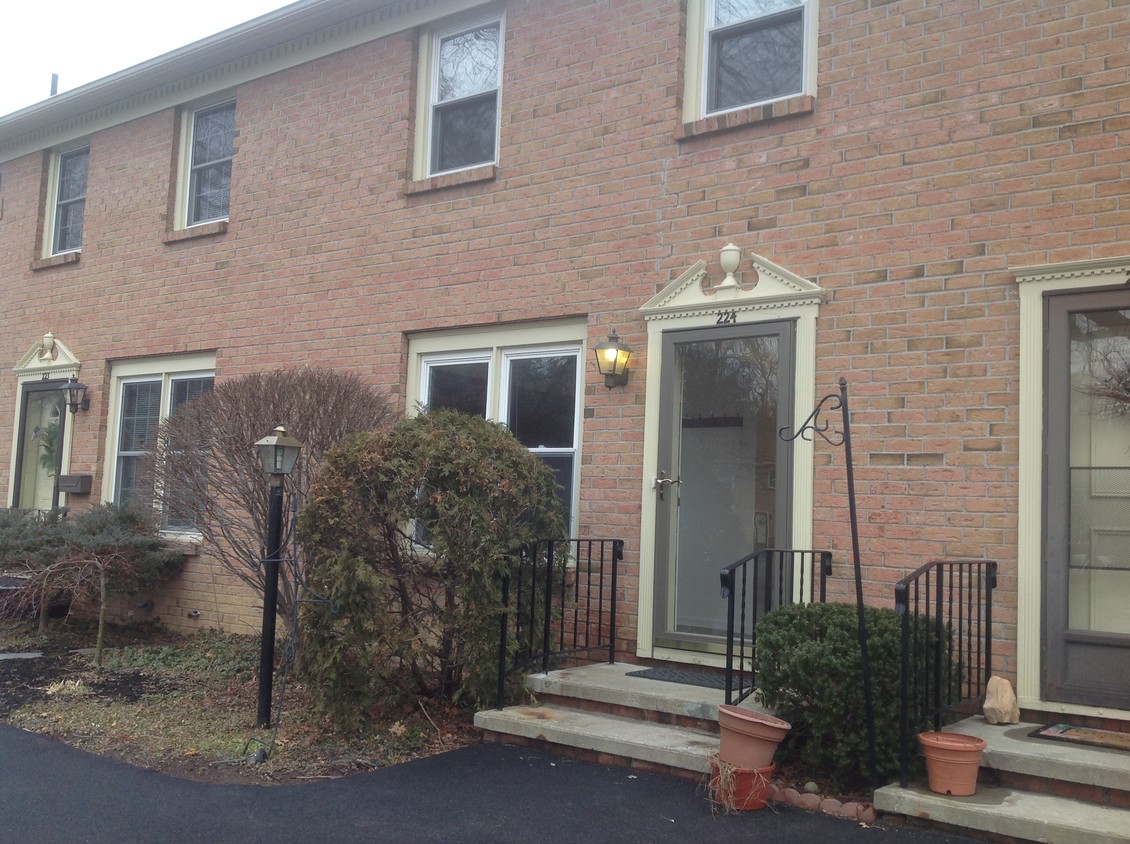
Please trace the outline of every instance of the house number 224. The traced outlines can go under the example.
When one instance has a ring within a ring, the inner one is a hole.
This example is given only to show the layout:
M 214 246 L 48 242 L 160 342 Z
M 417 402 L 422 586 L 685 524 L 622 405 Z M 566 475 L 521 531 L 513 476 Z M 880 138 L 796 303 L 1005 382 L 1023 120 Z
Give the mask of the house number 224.
M 728 325 L 737 324 L 737 310 L 725 310 L 717 313 L 716 325 Z

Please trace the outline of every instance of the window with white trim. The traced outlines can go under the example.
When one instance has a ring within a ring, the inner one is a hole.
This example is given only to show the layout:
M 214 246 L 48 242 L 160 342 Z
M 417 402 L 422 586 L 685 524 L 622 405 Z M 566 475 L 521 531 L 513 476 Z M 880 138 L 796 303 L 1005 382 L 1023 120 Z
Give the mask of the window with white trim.
M 689 118 L 694 119 L 814 92 L 815 58 L 817 39 L 817 0 L 688 0 L 688 30 L 694 42 L 688 50 L 687 100 L 697 104 Z
M 228 101 L 195 110 L 192 114 L 186 156 L 185 225 L 189 227 L 227 219 L 229 214 L 231 173 L 235 133 L 235 101 Z
M 211 390 L 214 382 L 214 359 L 209 355 L 179 357 L 168 361 L 136 362 L 114 365 L 110 442 L 107 458 L 109 489 L 105 491 L 104 498 L 117 504 L 134 503 L 140 501 L 142 473 L 146 458 L 155 446 L 159 423 L 188 402 Z M 167 520 L 169 527 L 182 527 L 171 520 Z
M 491 338 L 496 343 L 483 346 L 483 335 L 428 337 L 413 341 L 415 369 L 418 373 L 417 404 L 431 409 L 450 408 L 477 415 L 505 424 L 520 442 L 554 471 L 568 524 L 573 527 L 579 467 L 580 426 L 582 414 L 583 373 L 581 340 L 522 345 L 523 336 L 503 333 Z M 574 333 L 571 329 L 549 331 L 564 336 Z M 537 329 L 526 329 L 526 337 L 538 337 Z M 439 351 L 446 344 L 454 351 Z
M 496 17 L 428 34 L 420 70 L 426 75 L 428 96 L 426 138 L 428 176 L 492 164 L 497 161 L 502 68 L 503 19 Z
M 82 243 L 89 160 L 89 146 L 79 148 L 60 153 L 55 157 L 53 179 L 53 198 L 50 211 L 50 256 L 79 251 Z

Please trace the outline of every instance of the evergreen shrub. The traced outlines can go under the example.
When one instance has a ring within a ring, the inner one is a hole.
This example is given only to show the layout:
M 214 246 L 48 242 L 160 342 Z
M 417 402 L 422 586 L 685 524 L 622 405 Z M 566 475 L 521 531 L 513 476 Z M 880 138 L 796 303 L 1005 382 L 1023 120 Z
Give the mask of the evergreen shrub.
M 500 582 L 510 552 L 524 544 L 565 534 L 553 472 L 502 426 L 456 411 L 440 410 L 405 419 L 387 430 L 353 435 L 328 454 L 299 519 L 299 537 L 307 556 L 308 585 L 326 601 L 306 604 L 302 620 L 300 670 L 311 684 L 315 705 L 343 728 L 358 727 L 370 710 L 430 699 L 478 705 L 490 700 L 495 687 L 501 603 Z
M 828 776 L 838 789 L 865 788 L 870 782 L 867 727 L 856 605 L 843 603 L 781 605 L 764 616 L 757 626 L 756 669 L 761 700 L 793 727 L 777 754 L 782 761 L 799 763 L 814 775 Z M 899 775 L 901 638 L 901 621 L 893 609 L 865 607 L 874 714 L 877 770 L 880 785 L 893 780 Z M 953 666 L 954 681 L 960 676 L 960 665 Z M 917 747 L 911 748 L 911 760 L 917 760 Z

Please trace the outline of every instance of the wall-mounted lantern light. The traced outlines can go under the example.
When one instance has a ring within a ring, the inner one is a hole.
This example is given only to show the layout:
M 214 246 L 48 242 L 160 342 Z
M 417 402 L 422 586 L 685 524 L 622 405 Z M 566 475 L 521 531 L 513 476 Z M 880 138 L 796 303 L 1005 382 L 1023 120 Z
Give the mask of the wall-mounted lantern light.
M 90 406 L 90 401 L 87 395 L 88 386 L 78 381 L 76 375 L 71 377 L 64 386 L 65 398 L 66 403 L 70 412 L 74 415 L 79 410 L 88 411 Z
M 632 352 L 631 348 L 627 344 L 623 343 L 613 329 L 609 336 L 608 341 L 597 345 L 594 350 L 596 356 L 598 372 L 605 377 L 605 386 L 609 388 L 626 385 L 628 380 L 628 365 Z

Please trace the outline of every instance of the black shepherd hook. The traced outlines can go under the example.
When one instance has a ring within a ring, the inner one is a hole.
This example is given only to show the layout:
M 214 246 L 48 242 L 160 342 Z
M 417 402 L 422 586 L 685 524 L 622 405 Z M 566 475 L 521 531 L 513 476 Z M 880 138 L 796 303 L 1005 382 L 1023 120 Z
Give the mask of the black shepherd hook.
M 869 766 L 873 790 L 878 787 L 872 682 L 868 649 L 868 637 L 863 592 L 863 584 L 855 490 L 846 378 L 840 377 L 839 382 L 840 392 L 826 395 L 796 432 L 790 434 L 787 427 L 779 429 L 779 435 L 783 441 L 791 442 L 801 438 L 811 442 L 815 433 L 834 447 L 844 446 L 845 451 L 846 474 L 855 581 L 859 644 L 860 648 L 863 691 L 867 724 Z M 829 420 L 821 418 L 822 412 L 841 410 L 842 430 L 833 430 Z
M 786 426 L 779 429 L 779 437 L 786 442 L 792 442 L 799 438 L 812 442 L 814 434 L 818 435 L 830 444 L 837 447 L 844 444 L 845 438 L 844 432 L 836 430 L 831 430 L 831 423 L 822 417 L 822 413 L 839 410 L 845 406 L 845 398 L 843 394 L 846 387 L 846 379 L 840 378 L 841 394 L 834 393 L 824 396 L 801 426 L 793 433 L 789 433 L 790 427 Z

